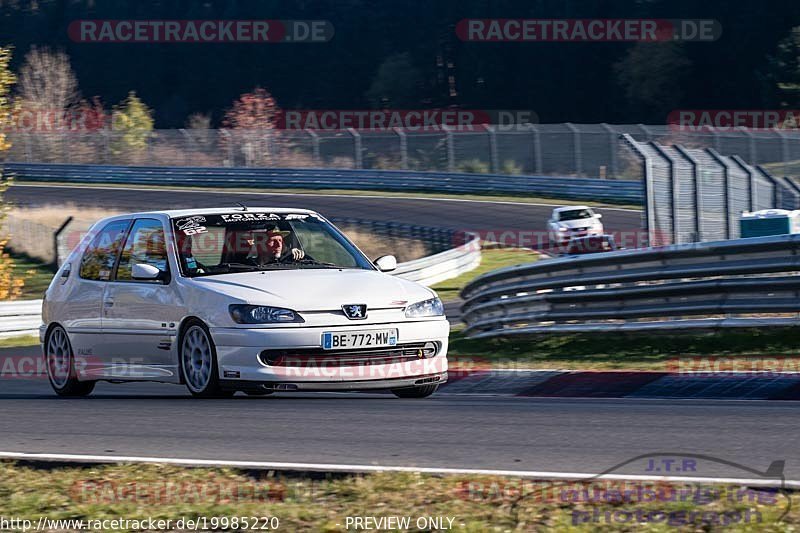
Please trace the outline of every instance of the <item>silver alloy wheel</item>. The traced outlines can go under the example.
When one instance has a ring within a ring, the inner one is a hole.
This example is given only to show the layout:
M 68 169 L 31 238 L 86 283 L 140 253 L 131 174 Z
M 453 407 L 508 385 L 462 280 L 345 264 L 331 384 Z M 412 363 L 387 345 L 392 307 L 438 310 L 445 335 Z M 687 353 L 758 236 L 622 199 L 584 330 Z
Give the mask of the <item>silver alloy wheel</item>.
M 56 327 L 49 336 L 47 345 L 46 358 L 46 364 L 48 375 L 56 388 L 61 389 L 65 387 L 69 381 L 71 368 L 71 352 L 68 340 L 65 332 L 61 327 Z
M 195 325 L 190 327 L 184 336 L 181 352 L 184 375 L 188 387 L 194 392 L 200 393 L 206 389 L 210 381 L 213 367 L 213 357 L 210 340 L 204 329 L 199 326 Z

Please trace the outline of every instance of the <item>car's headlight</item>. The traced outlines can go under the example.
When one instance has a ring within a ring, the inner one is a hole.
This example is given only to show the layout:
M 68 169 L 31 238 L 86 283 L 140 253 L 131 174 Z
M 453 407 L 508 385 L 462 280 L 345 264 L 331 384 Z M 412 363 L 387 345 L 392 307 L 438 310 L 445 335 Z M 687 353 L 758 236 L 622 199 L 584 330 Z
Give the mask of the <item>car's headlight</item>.
M 558 231 L 567 231 L 568 229 L 568 227 L 564 226 L 559 226 L 558 229 Z
M 295 311 L 288 309 L 276 307 L 237 304 L 229 306 L 229 311 L 234 321 L 241 324 L 287 323 L 298 322 L 305 322 Z
M 444 316 L 444 308 L 441 300 L 437 297 L 410 305 L 406 308 L 405 313 L 406 318 L 413 318 L 437 316 Z

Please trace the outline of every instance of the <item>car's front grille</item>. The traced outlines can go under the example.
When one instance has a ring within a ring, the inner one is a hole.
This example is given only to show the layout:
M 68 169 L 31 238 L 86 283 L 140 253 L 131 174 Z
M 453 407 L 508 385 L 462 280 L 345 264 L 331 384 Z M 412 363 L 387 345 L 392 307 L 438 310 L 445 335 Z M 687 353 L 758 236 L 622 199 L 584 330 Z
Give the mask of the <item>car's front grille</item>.
M 376 365 L 399 363 L 433 357 L 439 352 L 440 346 L 439 342 L 422 342 L 420 343 L 408 343 L 390 347 L 338 350 L 324 350 L 317 348 L 286 350 L 264 350 L 259 354 L 259 358 L 262 363 L 269 366 L 289 367 L 311 365 L 337 366 Z

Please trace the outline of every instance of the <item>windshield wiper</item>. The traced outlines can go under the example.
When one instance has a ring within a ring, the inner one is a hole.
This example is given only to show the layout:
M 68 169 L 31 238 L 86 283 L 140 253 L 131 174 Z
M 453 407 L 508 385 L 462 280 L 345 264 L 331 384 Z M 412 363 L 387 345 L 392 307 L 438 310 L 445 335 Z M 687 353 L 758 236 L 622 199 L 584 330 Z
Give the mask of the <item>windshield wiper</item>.
M 332 263 L 319 261 L 307 258 L 296 261 L 289 261 L 263 264 L 256 267 L 263 270 L 297 269 L 298 268 L 344 268 Z
M 250 264 L 231 262 L 228 263 L 221 263 L 212 267 L 207 267 L 210 269 L 226 269 L 228 272 L 234 269 L 239 270 L 255 270 L 259 268 L 254 265 Z
M 305 258 L 295 262 L 295 264 L 305 265 L 322 266 L 327 267 L 340 268 L 339 266 L 333 263 L 314 260 L 314 259 Z

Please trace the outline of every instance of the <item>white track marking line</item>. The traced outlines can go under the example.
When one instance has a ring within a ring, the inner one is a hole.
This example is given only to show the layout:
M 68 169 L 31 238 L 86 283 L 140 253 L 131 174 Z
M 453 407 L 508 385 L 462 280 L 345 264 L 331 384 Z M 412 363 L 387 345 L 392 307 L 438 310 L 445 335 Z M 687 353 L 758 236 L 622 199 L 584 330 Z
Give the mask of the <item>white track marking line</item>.
M 297 196 L 334 197 L 354 199 L 362 198 L 371 199 L 427 200 L 445 202 L 482 203 L 504 205 L 518 205 L 548 207 L 560 207 L 565 204 L 549 203 L 536 203 L 495 200 L 488 200 L 402 196 L 372 195 L 352 195 L 337 193 L 328 194 L 318 193 L 302 193 L 243 191 L 220 189 L 207 190 L 190 188 L 168 187 L 112 187 L 97 185 L 74 185 L 54 183 L 47 185 L 14 183 L 13 187 L 63 188 L 80 189 L 118 190 L 127 191 L 154 191 L 191 192 L 210 194 L 243 194 L 265 196 Z M 641 213 L 641 210 L 625 208 L 607 207 L 596 207 L 605 211 L 617 211 Z
M 695 477 L 685 476 L 659 476 L 612 474 L 601 475 L 586 473 L 476 469 L 417 467 L 312 463 L 272 462 L 216 460 L 152 457 L 67 454 L 45 454 L 21 452 L 0 452 L 0 458 L 34 461 L 50 461 L 104 463 L 136 463 L 167 464 L 197 467 L 228 467 L 248 469 L 262 469 L 365 473 L 378 472 L 413 472 L 433 474 L 459 474 L 513 476 L 530 478 L 576 480 L 601 479 L 643 481 L 662 481 L 696 483 L 736 484 L 771 487 L 781 486 L 780 480 L 761 478 Z M 783 485 L 788 488 L 800 488 L 800 480 L 787 480 Z

